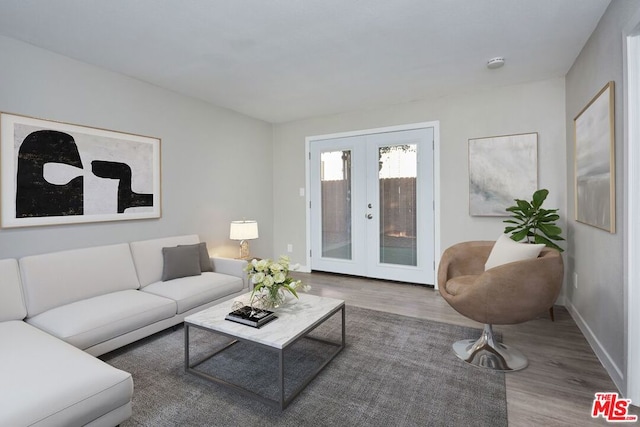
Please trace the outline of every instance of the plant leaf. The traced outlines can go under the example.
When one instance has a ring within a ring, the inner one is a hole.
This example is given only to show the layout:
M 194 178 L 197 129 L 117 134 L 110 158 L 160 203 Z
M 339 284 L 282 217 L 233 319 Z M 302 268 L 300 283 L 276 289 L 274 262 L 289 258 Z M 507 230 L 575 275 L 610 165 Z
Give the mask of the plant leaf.
M 284 284 L 283 287 L 285 287 L 292 293 L 295 298 L 299 298 L 295 290 L 288 284 Z
M 520 241 L 526 237 L 528 237 L 527 236 L 529 232 L 529 228 L 519 231 L 521 232 L 514 233 L 511 237 L 512 239 L 516 241 Z
M 561 252 L 565 251 L 564 250 L 554 243 L 548 239 L 543 236 L 539 235 L 535 235 L 535 243 L 540 244 L 544 244 L 548 247 L 550 247 L 556 249 Z
M 548 195 L 549 191 L 546 189 L 541 189 L 534 192 L 532 201 L 533 205 L 536 209 L 541 207 L 541 206 Z
M 551 215 L 546 215 L 540 218 L 540 221 L 549 222 L 556 221 L 560 219 L 559 215 L 555 214 L 549 214 Z
M 531 211 L 532 207 L 529 203 L 529 202 L 522 200 L 516 200 L 517 202 L 518 207 L 524 212 L 528 212 Z
M 539 223 L 538 226 L 539 230 L 543 232 L 545 235 L 550 236 L 557 236 L 561 234 L 562 232 L 561 228 L 553 224 Z

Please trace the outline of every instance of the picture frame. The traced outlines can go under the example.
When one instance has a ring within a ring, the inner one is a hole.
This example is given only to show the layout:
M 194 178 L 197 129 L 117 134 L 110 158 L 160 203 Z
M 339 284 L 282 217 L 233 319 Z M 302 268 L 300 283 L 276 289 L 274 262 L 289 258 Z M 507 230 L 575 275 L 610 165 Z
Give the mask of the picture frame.
M 574 182 L 575 204 L 575 220 L 580 222 L 615 234 L 615 141 L 614 82 L 610 81 L 600 90 L 574 119 Z
M 537 157 L 538 132 L 468 139 L 469 183 L 469 212 L 471 216 L 510 216 L 506 209 L 514 204 L 514 199 L 528 199 L 538 188 Z
M 0 227 L 7 228 L 157 218 L 161 218 L 161 140 L 157 138 L 7 113 L 0 113 Z

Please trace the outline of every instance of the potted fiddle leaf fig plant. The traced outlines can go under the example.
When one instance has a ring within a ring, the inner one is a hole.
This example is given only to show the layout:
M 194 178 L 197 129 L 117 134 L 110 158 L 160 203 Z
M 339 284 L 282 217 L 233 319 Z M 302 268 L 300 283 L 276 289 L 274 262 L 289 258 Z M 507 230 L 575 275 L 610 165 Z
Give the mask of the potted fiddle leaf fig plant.
M 516 241 L 521 241 L 525 238 L 527 243 L 545 244 L 548 247 L 554 248 L 562 252 L 563 250 L 555 242 L 565 240 L 561 237 L 562 229 L 555 224 L 559 218 L 558 209 L 545 209 L 541 207 L 550 192 L 546 189 L 541 189 L 534 192 L 531 201 L 515 199 L 516 205 L 507 208 L 506 210 L 511 213 L 510 219 L 502 221 L 513 225 L 505 227 L 504 234 L 511 233 L 511 238 Z

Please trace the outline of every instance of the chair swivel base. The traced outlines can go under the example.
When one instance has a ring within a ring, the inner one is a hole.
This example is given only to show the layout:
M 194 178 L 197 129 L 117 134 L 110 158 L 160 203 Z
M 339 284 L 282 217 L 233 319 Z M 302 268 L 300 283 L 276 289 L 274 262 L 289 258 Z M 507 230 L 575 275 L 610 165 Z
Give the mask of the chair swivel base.
M 527 358 L 518 350 L 498 342 L 494 338 L 492 328 L 490 324 L 486 324 L 481 337 L 476 340 L 470 339 L 458 341 L 453 344 L 453 350 L 458 357 L 471 365 L 496 371 L 507 372 L 520 370 L 526 368 L 528 364 Z

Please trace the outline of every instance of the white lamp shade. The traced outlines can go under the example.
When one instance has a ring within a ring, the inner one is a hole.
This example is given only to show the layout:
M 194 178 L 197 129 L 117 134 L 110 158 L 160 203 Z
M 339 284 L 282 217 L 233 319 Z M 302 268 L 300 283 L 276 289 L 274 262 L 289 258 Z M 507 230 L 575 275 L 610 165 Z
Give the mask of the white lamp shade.
M 259 237 L 258 232 L 258 225 L 256 221 L 232 221 L 230 228 L 230 240 L 245 240 L 256 239 Z

